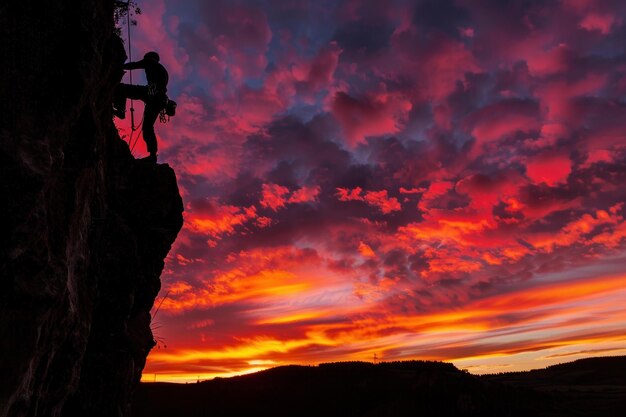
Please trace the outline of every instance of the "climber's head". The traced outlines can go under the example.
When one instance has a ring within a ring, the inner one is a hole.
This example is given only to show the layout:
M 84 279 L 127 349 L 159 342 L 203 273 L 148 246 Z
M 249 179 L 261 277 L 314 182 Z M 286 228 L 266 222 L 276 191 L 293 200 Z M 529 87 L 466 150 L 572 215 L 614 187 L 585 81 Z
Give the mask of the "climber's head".
M 144 56 L 144 59 L 150 59 L 155 61 L 158 62 L 160 61 L 160 58 L 157 52 L 153 51 L 149 51 L 151 52 L 147 52 Z

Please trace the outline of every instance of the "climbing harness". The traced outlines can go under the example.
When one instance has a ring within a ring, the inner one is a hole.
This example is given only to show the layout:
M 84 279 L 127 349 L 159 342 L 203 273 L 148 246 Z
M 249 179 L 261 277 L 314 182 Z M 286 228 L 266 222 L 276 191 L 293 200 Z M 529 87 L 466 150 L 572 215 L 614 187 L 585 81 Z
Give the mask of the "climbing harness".
M 158 91 L 157 88 L 156 84 L 152 83 L 147 85 L 147 95 L 150 97 L 154 97 L 156 96 Z
M 170 120 L 169 119 L 165 112 L 165 109 L 162 109 L 159 113 L 159 119 L 160 123 L 166 123 Z

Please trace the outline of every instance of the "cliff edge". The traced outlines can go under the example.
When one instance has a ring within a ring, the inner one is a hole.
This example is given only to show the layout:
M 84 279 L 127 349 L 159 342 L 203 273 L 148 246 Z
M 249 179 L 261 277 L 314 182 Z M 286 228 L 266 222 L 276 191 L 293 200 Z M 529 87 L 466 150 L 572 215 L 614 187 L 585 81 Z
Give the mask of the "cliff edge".
M 183 206 L 173 170 L 167 164 L 155 165 L 134 159 L 112 123 L 111 94 L 121 75 L 121 66 L 126 58 L 122 43 L 114 34 L 113 1 L 51 2 L 44 4 L 28 0 L 21 2 L 4 2 L 0 7 L 0 194 L 0 416 L 127 416 L 132 394 L 140 379 L 145 360 L 154 343 L 150 327 L 150 312 L 159 289 L 164 260 L 182 225 Z

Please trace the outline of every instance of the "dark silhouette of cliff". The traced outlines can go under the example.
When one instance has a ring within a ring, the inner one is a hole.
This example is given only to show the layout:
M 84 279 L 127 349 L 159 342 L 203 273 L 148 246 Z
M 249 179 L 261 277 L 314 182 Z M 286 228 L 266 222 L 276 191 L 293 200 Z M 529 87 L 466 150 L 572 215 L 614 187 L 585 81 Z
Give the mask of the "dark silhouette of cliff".
M 333 363 L 316 366 L 284 366 L 249 375 L 189 384 L 143 383 L 137 391 L 133 405 L 133 417 L 163 417 L 167 416 L 216 417 L 258 415 L 281 416 L 348 416 L 352 417 L 405 416 L 435 417 L 456 416 L 495 417 L 614 417 L 626 415 L 626 357 L 588 359 L 535 371 L 478 376 L 461 371 L 448 363 L 415 361 L 372 364 L 360 362 Z
M 139 380 L 147 355 L 154 343 L 150 327 L 150 310 L 158 292 L 164 260 L 181 227 L 183 206 L 173 170 L 167 165 L 152 165 L 134 159 L 112 123 L 111 95 L 122 74 L 121 67 L 126 58 L 123 45 L 113 32 L 113 0 L 41 3 L 29 0 L 0 4 L 0 193 L 0 416 L 128 416 L 132 394 Z

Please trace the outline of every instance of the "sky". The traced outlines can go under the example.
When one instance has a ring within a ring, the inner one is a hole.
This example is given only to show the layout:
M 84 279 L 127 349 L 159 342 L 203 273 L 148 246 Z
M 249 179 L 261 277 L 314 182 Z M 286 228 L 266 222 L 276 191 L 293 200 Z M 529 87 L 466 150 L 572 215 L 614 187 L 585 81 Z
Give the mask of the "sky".
M 133 59 L 156 49 L 170 74 L 169 96 L 178 102 L 177 114 L 168 124 L 156 124 L 160 162 L 174 167 L 185 208 L 184 225 L 166 261 L 161 291 L 154 310 L 153 330 L 158 344 L 147 359 L 144 381 L 187 381 L 239 374 L 286 364 L 314 364 L 338 361 L 442 360 L 477 374 L 532 369 L 589 356 L 626 354 L 626 127 L 626 3 L 620 0 L 488 0 L 286 1 L 156 0 L 137 4 L 143 9 L 131 31 Z M 129 119 L 117 123 L 121 134 L 128 140 Z M 147 155 L 141 139 L 133 150 L 137 158 Z M 133 71 L 134 82 L 143 83 L 141 71 Z

